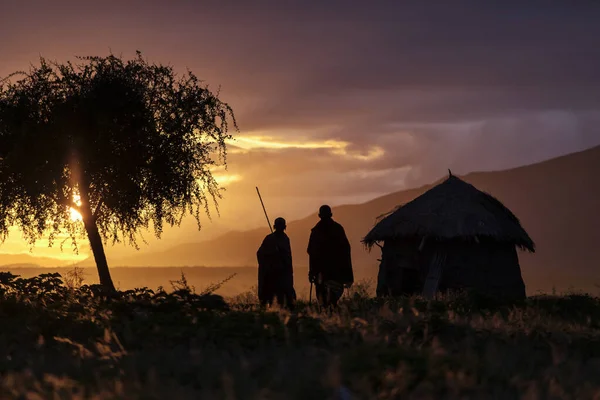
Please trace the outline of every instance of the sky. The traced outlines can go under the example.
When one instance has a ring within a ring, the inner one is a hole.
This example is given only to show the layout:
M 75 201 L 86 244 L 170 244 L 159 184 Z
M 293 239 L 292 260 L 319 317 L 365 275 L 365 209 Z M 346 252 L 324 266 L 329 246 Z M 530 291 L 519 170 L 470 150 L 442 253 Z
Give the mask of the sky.
M 220 215 L 205 221 L 199 233 L 193 220 L 185 220 L 181 228 L 166 230 L 161 241 L 148 240 L 153 249 L 207 239 L 231 229 L 246 229 L 266 224 L 254 187 L 258 185 L 272 220 L 279 215 L 289 220 L 310 215 L 323 203 L 334 205 L 362 202 L 395 191 L 428 183 L 445 176 L 449 167 L 454 174 L 502 169 L 533 163 L 600 144 L 600 56 L 597 39 L 600 35 L 600 2 L 482 1 L 262 1 L 34 1 L 0 0 L 0 77 L 26 68 L 41 57 L 67 62 L 77 55 L 120 55 L 132 58 L 138 49 L 152 62 L 170 64 L 178 71 L 192 70 L 233 107 L 240 130 L 229 147 L 228 169 L 216 173 L 226 190 L 219 203 Z M 0 248 L 0 252 L 25 252 L 26 246 L 17 230 Z M 47 249 L 47 242 L 40 241 L 33 254 L 73 258 L 72 252 Z M 126 254 L 126 247 L 109 248 L 109 254 Z

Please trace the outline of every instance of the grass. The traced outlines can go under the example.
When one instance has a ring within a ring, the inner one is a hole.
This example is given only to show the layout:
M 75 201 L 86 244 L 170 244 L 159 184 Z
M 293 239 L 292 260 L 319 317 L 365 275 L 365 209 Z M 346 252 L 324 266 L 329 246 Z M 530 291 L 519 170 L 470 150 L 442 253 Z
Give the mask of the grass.
M 94 286 L 84 286 L 72 275 L 66 285 L 58 274 L 47 274 L 25 280 L 7 273 L 0 273 L 0 399 L 344 399 L 459 399 L 472 398 L 501 399 L 600 399 L 600 299 L 586 295 L 536 296 L 517 306 L 495 305 L 464 295 L 427 301 L 419 297 L 382 300 L 371 298 L 369 283 L 354 286 L 337 311 L 322 311 L 303 302 L 295 315 L 278 309 L 262 310 L 256 306 L 255 293 L 250 292 L 226 300 L 205 290 L 197 294 L 182 281 L 172 282 L 172 292 L 139 289 L 120 293 L 116 298 L 103 298 Z M 344 397 L 339 390 L 351 393 Z

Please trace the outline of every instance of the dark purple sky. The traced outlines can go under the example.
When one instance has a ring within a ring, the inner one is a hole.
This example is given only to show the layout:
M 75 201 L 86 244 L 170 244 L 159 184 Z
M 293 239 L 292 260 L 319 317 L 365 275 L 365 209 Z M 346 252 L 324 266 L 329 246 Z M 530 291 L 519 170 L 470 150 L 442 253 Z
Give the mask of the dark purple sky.
M 232 105 L 239 121 L 241 141 L 231 154 L 229 171 L 237 180 L 229 183 L 220 218 L 208 231 L 261 224 L 263 219 L 253 187 L 259 185 L 272 212 L 293 219 L 312 211 L 322 203 L 357 202 L 443 177 L 449 167 L 456 173 L 512 167 L 533 162 L 600 144 L 600 1 L 334 1 L 118 1 L 77 1 L 3 1 L 0 12 L 0 77 L 24 67 L 41 56 L 62 61 L 77 55 L 105 55 L 110 51 L 130 58 L 139 49 L 152 62 L 169 63 L 181 70 L 187 67 L 214 88 L 221 84 L 221 96 Z

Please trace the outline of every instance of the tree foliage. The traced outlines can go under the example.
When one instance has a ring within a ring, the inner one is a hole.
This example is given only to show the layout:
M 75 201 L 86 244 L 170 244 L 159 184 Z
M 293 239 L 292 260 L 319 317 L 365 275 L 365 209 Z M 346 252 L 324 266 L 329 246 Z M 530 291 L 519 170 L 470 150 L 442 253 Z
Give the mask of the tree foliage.
M 203 212 L 210 217 L 209 204 L 211 199 L 218 210 L 217 199 L 221 198 L 221 190 L 210 171 L 213 166 L 226 163 L 226 140 L 230 138 L 229 125 L 238 128 L 231 108 L 189 71 L 179 77 L 170 66 L 149 64 L 138 51 L 137 56 L 127 62 L 113 55 L 105 57 L 79 57 L 77 63 L 56 63 L 40 58 L 40 66 L 32 66 L 30 71 L 13 74 L 0 83 L 0 240 L 5 241 L 11 226 L 18 226 L 32 245 L 45 234 L 49 235 L 51 244 L 59 237 L 69 237 L 75 245 L 80 234 L 87 233 L 95 256 L 98 252 L 96 238 L 114 243 L 123 241 L 136 246 L 139 230 L 152 227 L 157 237 L 161 236 L 164 224 L 178 225 L 187 212 L 195 217 L 200 228 L 200 217 Z M 71 217 L 71 207 L 82 215 L 84 224 L 74 222 Z

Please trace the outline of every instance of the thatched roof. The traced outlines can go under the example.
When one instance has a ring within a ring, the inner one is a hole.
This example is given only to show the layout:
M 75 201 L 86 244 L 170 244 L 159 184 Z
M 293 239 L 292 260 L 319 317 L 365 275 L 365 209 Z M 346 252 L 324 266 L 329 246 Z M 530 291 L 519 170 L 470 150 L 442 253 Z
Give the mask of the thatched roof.
M 499 201 L 490 195 L 477 189 L 472 185 L 450 174 L 449 178 L 408 203 L 400 207 L 377 223 L 362 241 L 370 248 L 378 241 L 406 237 L 425 237 L 438 240 L 463 238 L 475 240 L 479 237 L 485 237 L 504 242 L 509 242 L 534 253 L 535 246 L 532 240 L 521 226 L 517 217 Z

